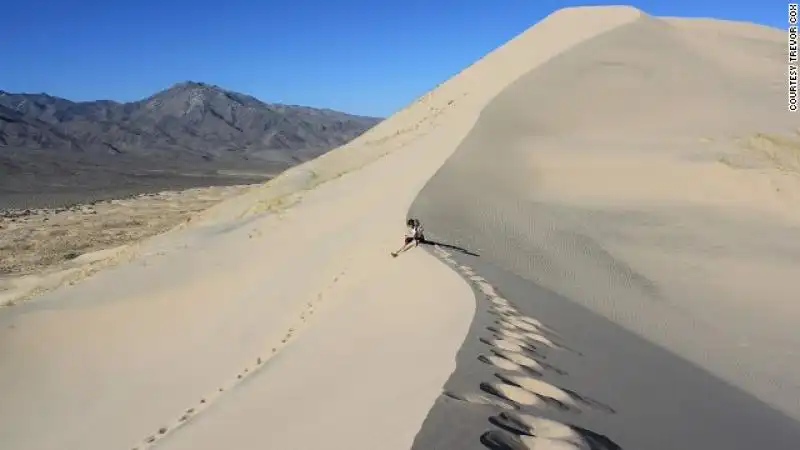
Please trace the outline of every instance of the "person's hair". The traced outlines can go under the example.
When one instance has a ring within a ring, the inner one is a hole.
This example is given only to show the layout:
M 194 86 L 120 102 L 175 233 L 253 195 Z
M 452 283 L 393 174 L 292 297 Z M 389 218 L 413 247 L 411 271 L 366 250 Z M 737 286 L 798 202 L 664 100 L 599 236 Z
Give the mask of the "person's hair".
M 415 221 L 414 219 L 408 219 L 407 221 L 407 225 L 410 226 L 414 226 L 416 222 Z

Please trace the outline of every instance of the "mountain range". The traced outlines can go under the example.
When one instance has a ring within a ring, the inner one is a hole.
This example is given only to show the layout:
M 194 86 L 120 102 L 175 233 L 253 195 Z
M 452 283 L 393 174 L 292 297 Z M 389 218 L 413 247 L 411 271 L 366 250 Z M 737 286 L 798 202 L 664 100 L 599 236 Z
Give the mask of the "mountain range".
M 142 100 L 125 103 L 106 100 L 77 102 L 45 94 L 18 94 L 0 91 L 0 203 L 31 203 L 30 196 L 49 198 L 67 193 L 73 198 L 91 190 L 97 197 L 116 196 L 122 191 L 133 193 L 162 189 L 168 187 L 242 183 L 243 178 L 263 179 L 348 142 L 378 123 L 380 118 L 353 115 L 327 109 L 265 103 L 253 97 L 204 83 L 190 81 L 177 84 Z

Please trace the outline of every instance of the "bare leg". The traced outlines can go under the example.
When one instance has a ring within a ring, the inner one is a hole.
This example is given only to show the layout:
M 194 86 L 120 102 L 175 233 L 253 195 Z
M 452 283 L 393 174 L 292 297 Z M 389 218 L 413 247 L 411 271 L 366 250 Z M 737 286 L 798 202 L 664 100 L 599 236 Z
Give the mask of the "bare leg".
M 392 253 L 393 256 L 396 256 L 405 251 L 416 245 L 414 241 L 411 242 L 403 245 L 400 249 L 395 252 Z

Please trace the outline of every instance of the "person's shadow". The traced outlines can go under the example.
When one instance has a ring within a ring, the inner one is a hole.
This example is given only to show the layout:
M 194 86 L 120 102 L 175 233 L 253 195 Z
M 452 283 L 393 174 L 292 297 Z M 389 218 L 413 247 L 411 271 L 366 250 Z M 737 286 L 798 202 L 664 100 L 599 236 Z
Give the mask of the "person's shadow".
M 440 247 L 454 250 L 472 256 L 479 257 L 480 255 L 458 246 L 453 245 L 444 243 L 430 239 L 426 237 L 419 240 L 420 244 L 435 245 Z

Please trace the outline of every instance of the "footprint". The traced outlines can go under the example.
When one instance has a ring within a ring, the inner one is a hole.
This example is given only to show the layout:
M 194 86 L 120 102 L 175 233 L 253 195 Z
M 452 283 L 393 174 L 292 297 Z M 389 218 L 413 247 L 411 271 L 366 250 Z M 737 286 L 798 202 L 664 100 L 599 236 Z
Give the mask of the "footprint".
M 499 333 L 492 336 L 495 340 L 499 341 L 503 341 L 509 344 L 515 344 L 520 347 L 524 350 L 540 356 L 546 357 L 539 352 L 540 345 L 534 341 L 521 338 L 508 334 Z M 509 349 L 512 351 L 519 351 L 521 350 Z
M 504 312 L 507 310 L 495 308 L 489 308 L 487 312 L 497 317 L 502 320 L 503 319 L 507 319 L 513 316 L 514 313 Z
M 539 321 L 539 320 L 526 316 L 521 316 L 520 319 L 522 321 L 538 327 L 544 327 L 544 324 Z
M 510 304 L 511 303 L 507 303 L 505 304 L 493 304 L 493 308 L 497 310 L 503 311 L 515 314 L 518 318 L 521 314 L 516 307 Z
M 523 367 L 527 368 L 530 372 L 541 373 L 544 369 L 553 370 L 563 375 L 563 371 L 556 370 L 550 365 L 521 353 L 512 351 L 506 351 L 499 349 L 492 349 L 491 352 L 498 357 L 503 358 Z
M 492 296 L 494 297 L 490 297 L 490 301 L 496 306 L 512 306 L 510 302 L 506 299 L 502 297 L 498 296 Z
M 535 319 L 522 315 L 511 318 L 505 318 L 498 324 L 506 328 L 510 328 L 523 331 L 534 332 L 541 334 L 548 334 L 557 337 L 561 336 L 555 330 L 543 324 Z M 535 321 L 540 324 L 538 326 L 530 322 Z
M 492 430 L 485 433 L 480 437 L 480 441 L 483 445 L 492 450 L 527 450 L 531 449 L 554 450 L 621 450 L 621 447 L 605 436 L 586 430 L 580 433 L 576 432 L 578 437 L 567 440 L 561 439 L 550 439 L 545 437 L 535 436 L 519 436 L 500 430 Z
M 543 373 L 531 367 L 518 364 L 495 353 L 490 355 L 481 354 L 478 356 L 478 360 L 486 364 L 508 371 L 523 372 L 539 376 Z
M 497 316 L 501 318 L 496 322 L 499 327 L 486 327 L 492 331 L 502 336 L 506 336 L 524 340 L 534 346 L 545 346 L 571 352 L 579 356 L 584 356 L 581 352 L 574 349 L 562 343 L 554 341 L 545 335 L 549 335 L 560 338 L 558 334 L 547 328 L 541 328 L 534 331 L 529 331 L 529 327 L 520 328 L 509 321 L 507 317 Z
M 530 368 L 534 372 L 541 372 L 541 370 L 548 370 L 563 376 L 567 374 L 567 372 L 543 361 L 518 352 L 509 351 L 505 351 L 497 349 L 492 349 L 491 352 L 522 366 Z M 538 357 L 543 357 L 537 354 Z
M 488 296 L 492 297 L 493 296 L 497 296 L 497 294 L 495 290 L 494 291 L 494 287 L 487 283 L 480 282 L 478 283 L 477 283 L 479 288 L 481 292 Z
M 530 446 L 530 443 L 551 445 L 553 442 L 541 442 L 531 441 L 530 436 L 549 441 L 559 441 L 573 446 L 563 448 L 573 448 L 591 450 L 622 450 L 619 446 L 606 436 L 583 428 L 532 415 L 513 412 L 502 412 L 496 416 L 489 419 L 491 423 L 508 431 L 522 436 L 518 437 L 508 433 L 498 432 L 503 436 L 498 436 L 501 442 L 511 437 L 512 443 L 515 437 L 518 444 L 528 442 L 528 447 L 516 447 L 520 448 L 538 448 Z M 514 447 L 489 447 L 493 448 L 516 448 Z M 544 445 L 543 448 L 551 448 Z
M 495 323 L 499 328 L 511 331 L 526 331 L 519 328 L 514 325 L 509 321 L 509 317 L 499 317 L 495 322 Z
M 564 348 L 564 347 L 537 333 L 527 332 L 529 333 L 519 333 L 523 336 L 528 340 L 554 348 Z
M 518 318 L 521 322 L 525 322 L 549 333 L 557 336 L 558 334 L 554 329 L 544 324 L 538 320 L 528 316 L 522 315 Z
M 493 423 L 518 434 L 522 434 L 550 439 L 557 439 L 569 441 L 580 441 L 580 435 L 568 425 L 552 420 L 528 414 L 512 412 L 503 412 L 492 418 Z
M 571 410 L 580 411 L 578 403 L 570 394 L 559 388 L 541 380 L 526 376 L 512 375 L 504 375 L 496 372 L 495 376 L 503 382 L 509 385 L 517 387 L 535 395 L 550 404 L 564 410 Z
M 605 412 L 611 414 L 616 414 L 616 410 L 609 406 L 603 403 L 589 397 L 577 393 L 577 392 L 564 388 L 560 388 L 565 392 L 571 396 L 579 402 L 585 405 Z
M 483 434 L 480 438 L 481 443 L 488 448 L 494 450 L 525 450 L 532 449 L 555 450 L 592 450 L 580 440 L 577 444 L 569 441 L 558 439 L 551 439 L 535 436 L 518 436 L 504 431 L 496 430 L 491 430 Z
M 497 349 L 521 353 L 530 352 L 536 354 L 536 350 L 518 341 L 513 341 L 509 339 L 499 339 L 495 338 L 491 339 L 481 338 L 479 340 L 485 344 Z
M 552 338 L 556 338 L 560 341 L 563 339 L 558 333 L 547 327 L 536 328 L 534 331 L 529 331 L 529 327 L 520 328 L 515 324 L 509 321 L 507 317 L 498 316 L 498 320 L 495 321 L 496 327 L 493 327 L 497 332 L 506 333 L 506 332 L 527 335 L 533 342 L 570 351 L 577 354 L 582 355 L 581 353 L 559 342 L 554 341 Z
M 581 405 L 596 409 L 602 410 L 608 413 L 616 413 L 613 408 L 589 397 L 579 394 L 574 391 L 556 386 L 538 379 L 519 375 L 505 375 L 498 373 L 494 375 L 504 382 L 515 385 L 544 397 L 552 399 L 566 406 L 570 406 L 576 409 Z
M 535 331 L 539 329 L 545 328 L 545 325 L 536 319 L 530 317 L 520 313 L 520 314 L 513 318 L 508 320 L 508 324 L 516 328 L 523 329 L 529 331 Z
M 495 396 L 507 401 L 522 405 L 533 406 L 544 408 L 547 404 L 538 396 L 520 387 L 503 383 L 491 382 L 481 382 L 480 389 L 487 393 Z
M 549 339 L 537 333 L 531 332 L 516 331 L 506 328 L 499 328 L 487 327 L 487 329 L 496 333 L 502 338 L 510 338 L 529 343 L 533 345 L 539 344 L 554 348 L 562 348 L 560 345 L 555 343 Z
M 528 321 L 522 320 L 522 316 L 516 317 L 506 319 L 506 322 L 516 328 L 521 330 L 534 332 L 539 330 L 542 326 L 540 323 L 534 324 Z
M 501 305 L 497 306 L 490 307 L 490 311 L 500 315 L 508 316 L 505 318 L 508 319 L 518 316 L 519 314 L 518 310 L 512 306 L 508 305 Z
M 464 394 L 458 394 L 450 391 L 446 391 L 442 394 L 449 398 L 460 401 L 478 405 L 485 405 L 498 407 L 507 410 L 515 410 L 518 408 L 511 403 L 504 402 L 502 400 L 479 394 L 470 393 Z

